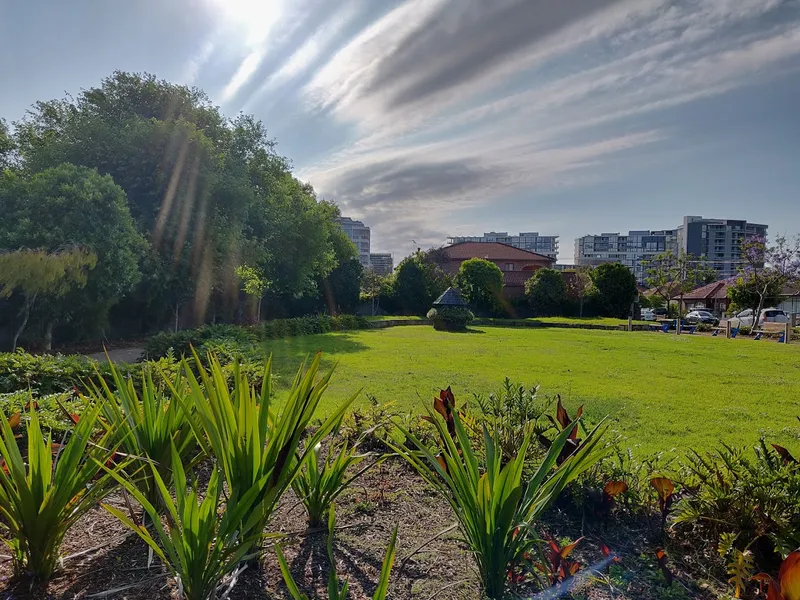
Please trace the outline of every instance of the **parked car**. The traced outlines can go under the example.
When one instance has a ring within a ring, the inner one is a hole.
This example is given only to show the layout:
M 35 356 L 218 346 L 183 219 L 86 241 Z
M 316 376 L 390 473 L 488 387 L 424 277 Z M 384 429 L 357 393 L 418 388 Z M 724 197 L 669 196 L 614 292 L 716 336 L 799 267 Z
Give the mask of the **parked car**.
M 703 310 L 693 310 L 685 315 L 684 320 L 686 323 L 693 324 L 708 324 L 716 326 L 721 321 L 714 315 L 711 312 Z
M 667 308 L 663 307 L 661 307 L 653 309 L 654 314 L 658 317 L 666 317 L 668 316 L 668 312 Z
M 656 321 L 656 315 L 653 309 L 643 308 L 641 311 L 641 319 L 645 321 Z
M 761 311 L 761 316 L 759 320 L 759 324 L 768 323 L 785 323 L 789 322 L 789 317 L 784 311 L 776 308 L 766 308 Z M 747 309 L 735 315 L 732 320 L 734 326 L 739 326 L 752 327 L 754 322 L 754 311 L 751 309 Z

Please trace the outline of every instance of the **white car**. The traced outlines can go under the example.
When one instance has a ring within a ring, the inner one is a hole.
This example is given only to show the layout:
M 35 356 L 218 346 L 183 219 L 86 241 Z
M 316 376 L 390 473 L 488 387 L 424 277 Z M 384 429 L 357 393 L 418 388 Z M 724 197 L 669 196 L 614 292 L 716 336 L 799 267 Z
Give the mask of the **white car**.
M 651 309 L 647 308 L 643 308 L 641 311 L 641 319 L 645 321 L 655 321 L 656 317 L 655 312 Z
M 768 323 L 785 323 L 789 322 L 789 316 L 782 310 L 774 308 L 766 308 L 761 310 L 761 316 L 759 320 L 759 324 Z M 734 325 L 738 322 L 738 326 L 752 327 L 754 322 L 754 310 L 748 309 L 737 314 L 732 318 Z

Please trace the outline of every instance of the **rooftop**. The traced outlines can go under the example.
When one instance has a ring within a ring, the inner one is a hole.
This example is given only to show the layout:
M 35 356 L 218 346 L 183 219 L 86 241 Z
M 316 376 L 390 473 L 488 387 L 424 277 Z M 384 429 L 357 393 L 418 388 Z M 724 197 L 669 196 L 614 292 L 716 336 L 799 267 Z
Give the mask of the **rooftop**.
M 548 256 L 522 249 L 509 245 L 497 242 L 462 242 L 445 247 L 444 249 L 449 257 L 456 260 L 466 260 L 472 258 L 484 258 L 488 260 L 509 260 L 532 261 L 545 261 L 550 263 L 554 260 Z

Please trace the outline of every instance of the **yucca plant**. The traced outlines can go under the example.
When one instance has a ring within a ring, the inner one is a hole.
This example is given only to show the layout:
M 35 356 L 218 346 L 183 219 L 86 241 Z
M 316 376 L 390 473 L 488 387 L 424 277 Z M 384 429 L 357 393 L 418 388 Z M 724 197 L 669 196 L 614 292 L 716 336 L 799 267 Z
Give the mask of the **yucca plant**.
M 197 443 L 190 424 L 178 395 L 187 395 L 179 373 L 166 391 L 155 384 L 149 369 L 143 370 L 141 377 L 141 393 L 137 392 L 133 379 L 124 378 L 117 367 L 110 363 L 109 370 L 117 391 L 113 393 L 103 377 L 98 377 L 100 384 L 90 383 L 89 399 L 102 407 L 102 424 L 115 440 L 119 440 L 119 451 L 132 458 L 127 469 L 134 482 L 150 504 L 157 507 L 161 506 L 161 495 L 150 468 L 143 468 L 148 461 L 153 464 L 168 488 L 172 482 L 172 446 L 174 445 L 182 463 L 191 462 L 191 454 L 196 453 Z
M 214 468 L 202 499 L 195 480 L 189 487 L 177 448 L 171 445 L 171 462 L 173 466 L 174 500 L 158 468 L 152 463 L 148 465 L 160 497 L 159 506 L 165 507 L 166 528 L 162 523 L 159 508 L 153 505 L 142 493 L 137 482 L 117 472 L 108 471 L 142 506 L 150 518 L 156 537 L 132 515 L 104 503 L 103 507 L 139 536 L 165 564 L 177 579 L 180 596 L 190 600 L 214 600 L 224 577 L 234 571 L 241 562 L 248 557 L 262 536 L 260 525 L 264 505 L 258 498 L 268 476 L 263 477 L 238 497 L 237 502 L 223 502 L 220 473 Z
M 72 525 L 92 508 L 115 486 L 114 480 L 108 475 L 101 472 L 101 466 L 108 461 L 114 453 L 108 433 L 91 440 L 101 407 L 96 406 L 85 411 L 75 424 L 64 445 L 53 443 L 50 434 L 44 437 L 37 412 L 31 401 L 26 429 L 27 455 L 23 458 L 11 427 L 5 418 L 0 418 L 0 453 L 2 460 L 0 471 L 0 512 L 7 530 L 4 540 L 11 550 L 16 574 L 27 574 L 39 581 L 49 580 L 58 563 L 60 546 L 65 535 Z
M 354 469 L 370 456 L 369 454 L 357 454 L 357 445 L 350 446 L 346 441 L 337 446 L 331 438 L 326 455 L 320 461 L 321 443 L 310 449 L 301 468 L 292 482 L 292 487 L 306 509 L 309 527 L 317 527 L 321 525 L 336 498 L 355 480 L 377 463 L 373 461 L 352 473 Z
M 288 394 L 279 411 L 272 399 L 271 357 L 266 363 L 260 393 L 251 386 L 246 375 L 240 371 L 238 363 L 234 363 L 232 387 L 230 391 L 222 368 L 214 353 L 207 354 L 208 370 L 204 367 L 195 352 L 195 363 L 201 379 L 196 378 L 187 362 L 183 360 L 183 368 L 189 387 L 189 394 L 185 397 L 179 395 L 196 436 L 206 453 L 216 458 L 228 486 L 229 502 L 234 504 L 258 482 L 263 482 L 255 505 L 264 506 L 262 527 L 283 493 L 290 484 L 304 460 L 306 451 L 300 451 L 300 443 L 330 381 L 333 370 L 318 378 L 320 355 L 316 356 L 307 369 L 301 365 Z M 329 416 L 306 441 L 305 449 L 313 448 L 333 429 L 356 396 L 354 395 Z M 245 513 L 245 521 L 251 514 Z
M 522 478 L 525 457 L 531 434 L 525 436 L 515 457 L 504 464 L 499 444 L 492 433 L 484 426 L 482 448 L 476 453 L 458 412 L 447 406 L 440 410 L 441 398 L 435 401 L 436 412 L 426 407 L 430 419 L 434 424 L 441 440 L 441 452 L 436 455 L 421 441 L 409 432 L 400 429 L 415 450 L 394 447 L 450 504 L 459 522 L 464 541 L 475 557 L 485 596 L 493 600 L 503 598 L 507 576 L 515 572 L 527 556 L 533 554 L 539 543 L 534 528 L 537 521 L 568 484 L 602 458 L 606 451 L 598 445 L 603 431 L 600 425 L 590 432 L 578 448 L 557 467 L 556 463 L 579 421 L 575 421 L 552 441 L 548 451 L 532 478 L 524 484 Z
M 330 564 L 330 569 L 328 581 L 328 600 L 347 600 L 349 588 L 348 581 L 341 585 L 336 569 L 336 564 L 333 549 L 333 545 L 335 525 L 335 508 L 331 505 L 328 520 L 328 528 L 327 551 Z M 378 584 L 376 590 L 372 596 L 373 600 L 385 600 L 388 593 L 390 574 L 394 563 L 398 529 L 395 527 L 383 561 Z M 308 596 L 301 592 L 291 574 L 290 569 L 281 548 L 277 546 L 276 551 L 281 571 L 288 590 L 293 600 L 309 600 Z

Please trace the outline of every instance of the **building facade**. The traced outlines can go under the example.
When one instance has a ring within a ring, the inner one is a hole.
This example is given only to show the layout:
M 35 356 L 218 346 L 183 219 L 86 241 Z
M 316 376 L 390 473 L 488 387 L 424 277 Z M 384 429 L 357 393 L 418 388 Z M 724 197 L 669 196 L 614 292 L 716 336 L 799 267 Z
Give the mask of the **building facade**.
M 638 283 L 644 284 L 646 277 L 646 262 L 658 255 L 668 251 L 677 252 L 678 248 L 678 237 L 677 230 L 631 230 L 627 234 L 615 233 L 602 233 L 598 235 L 587 235 L 575 240 L 575 252 L 574 257 L 576 266 L 595 266 L 603 263 L 618 262 L 630 268 L 636 277 Z
M 391 253 L 370 253 L 370 264 L 371 266 L 377 274 L 383 276 L 391 274 L 393 270 L 393 258 Z
M 358 251 L 361 264 L 366 267 L 371 266 L 370 253 L 371 233 L 369 227 L 365 226 L 363 222 L 352 219 L 348 217 L 341 217 L 337 219 L 346 234 L 355 245 Z
M 448 244 L 454 244 L 467 242 L 474 243 L 499 243 L 541 254 L 556 260 L 559 248 L 559 236 L 547 236 L 541 235 L 537 232 L 522 232 L 518 235 L 511 235 L 507 232 L 487 232 L 480 236 L 454 236 L 448 237 Z
M 497 242 L 460 242 L 443 248 L 447 258 L 446 263 L 440 266 L 447 272 L 453 274 L 458 272 L 462 262 L 472 258 L 481 258 L 496 264 L 503 273 L 504 283 L 503 293 L 507 298 L 523 296 L 525 282 L 540 268 L 552 268 L 555 260 L 550 257 Z
M 720 278 L 725 279 L 736 275 L 744 265 L 741 255 L 740 247 L 743 240 L 750 237 L 757 236 L 766 237 L 768 225 L 749 223 L 743 220 L 719 219 L 708 219 L 698 216 L 685 216 L 682 224 L 677 231 L 679 248 L 685 253 L 702 259 L 719 273 Z

